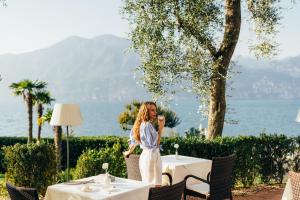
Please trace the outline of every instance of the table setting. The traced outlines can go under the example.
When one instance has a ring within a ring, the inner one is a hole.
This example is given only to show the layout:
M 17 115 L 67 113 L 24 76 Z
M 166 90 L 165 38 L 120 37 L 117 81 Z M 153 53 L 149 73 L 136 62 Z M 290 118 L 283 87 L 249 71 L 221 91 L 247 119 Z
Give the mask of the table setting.
M 175 155 L 169 155 L 163 156 L 161 157 L 162 161 L 162 166 L 163 172 L 167 172 L 171 174 L 173 179 L 173 184 L 177 183 L 183 180 L 186 175 L 192 174 L 201 178 L 206 179 L 208 174 L 211 170 L 212 161 L 207 159 L 198 158 L 180 155 L 178 152 L 179 146 L 178 144 L 174 144 L 175 151 Z M 189 179 L 187 184 L 193 184 L 198 183 L 198 181 L 191 179 Z
M 152 185 L 133 180 L 126 179 L 112 176 L 107 173 L 107 172 L 108 164 L 103 164 L 102 168 L 106 170 L 106 173 L 77 180 L 71 181 L 64 183 L 48 186 L 44 200 L 58 200 L 56 199 L 65 200 L 115 200 L 119 199 L 126 200 L 147 200 L 148 198 L 149 189 Z

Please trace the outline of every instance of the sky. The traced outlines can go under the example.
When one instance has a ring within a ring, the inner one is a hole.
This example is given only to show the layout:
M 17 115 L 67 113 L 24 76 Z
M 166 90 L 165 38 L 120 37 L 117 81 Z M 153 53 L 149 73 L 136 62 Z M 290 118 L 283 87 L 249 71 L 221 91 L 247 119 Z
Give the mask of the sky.
M 111 34 L 122 37 L 127 37 L 129 31 L 129 27 L 127 22 L 120 13 L 120 9 L 123 3 L 123 0 L 29 0 L 23 1 L 21 0 L 7 0 L 7 7 L 0 7 L 0 54 L 9 53 L 19 53 L 31 51 L 50 46 L 70 36 L 80 36 L 86 38 L 90 38 L 104 34 Z M 285 11 L 280 30 L 277 40 L 280 44 L 280 53 L 277 58 L 290 57 L 300 55 L 300 47 L 299 42 L 300 28 L 299 24 L 300 16 L 300 1 L 292 7 L 294 8 Z M 248 47 L 249 35 L 248 26 L 243 23 L 239 42 L 234 55 L 249 55 Z M 284 7 L 290 7 L 290 3 Z M 285 3 L 290 1 L 284 0 Z

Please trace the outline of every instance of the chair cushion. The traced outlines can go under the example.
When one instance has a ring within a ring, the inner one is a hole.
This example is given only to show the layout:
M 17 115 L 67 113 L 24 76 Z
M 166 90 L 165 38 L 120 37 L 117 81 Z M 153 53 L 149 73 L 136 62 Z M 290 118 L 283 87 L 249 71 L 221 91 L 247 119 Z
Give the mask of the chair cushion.
M 199 183 L 195 184 L 187 185 L 186 188 L 193 191 L 203 194 L 207 195 L 208 193 L 209 195 L 209 185 L 206 183 Z
M 290 171 L 289 174 L 289 175 L 291 182 L 292 189 L 293 199 L 300 199 L 300 173 L 298 173 Z

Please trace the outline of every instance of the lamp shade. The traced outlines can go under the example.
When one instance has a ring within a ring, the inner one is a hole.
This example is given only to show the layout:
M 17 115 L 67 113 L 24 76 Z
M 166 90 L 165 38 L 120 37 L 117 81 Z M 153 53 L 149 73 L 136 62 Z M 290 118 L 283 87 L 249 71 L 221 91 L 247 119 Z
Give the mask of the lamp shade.
M 295 121 L 297 122 L 300 122 L 300 110 L 299 108 L 296 119 Z
M 70 126 L 78 125 L 82 124 L 83 119 L 82 118 L 80 111 L 79 105 L 75 104 L 55 104 L 54 108 L 50 122 L 50 125 L 55 126 L 67 126 L 72 125 Z

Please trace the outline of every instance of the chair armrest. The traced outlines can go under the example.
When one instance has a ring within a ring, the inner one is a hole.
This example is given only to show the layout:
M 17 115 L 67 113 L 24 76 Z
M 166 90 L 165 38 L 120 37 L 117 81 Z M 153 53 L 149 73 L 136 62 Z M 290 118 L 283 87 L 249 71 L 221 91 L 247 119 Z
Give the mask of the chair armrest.
M 211 172 L 210 171 L 207 175 L 207 181 L 211 182 L 210 181 L 210 176 Z
M 173 182 L 171 174 L 166 172 L 165 172 L 161 174 L 164 175 L 168 176 L 170 184 L 171 186 L 172 184 L 172 180 Z
M 201 178 L 194 175 L 188 175 L 184 178 L 186 182 L 188 178 L 193 178 L 197 180 L 201 181 L 205 183 L 210 184 L 210 182 Z

